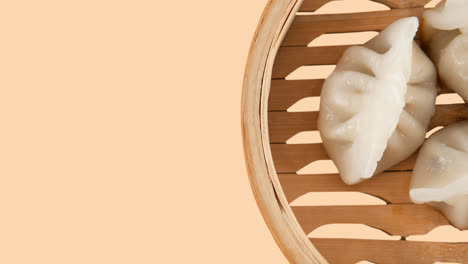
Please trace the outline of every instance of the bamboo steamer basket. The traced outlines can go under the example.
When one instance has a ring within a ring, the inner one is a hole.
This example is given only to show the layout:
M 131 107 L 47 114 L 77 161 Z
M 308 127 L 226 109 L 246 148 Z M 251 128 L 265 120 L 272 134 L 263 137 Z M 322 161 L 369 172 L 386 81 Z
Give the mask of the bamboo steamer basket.
M 318 98 L 324 79 L 315 77 L 298 80 L 288 78 L 292 72 L 303 66 L 334 65 L 348 45 L 329 45 L 309 46 L 310 41 L 331 33 L 338 34 L 351 32 L 380 31 L 396 20 L 404 17 L 415 16 L 419 18 L 430 0 L 378 0 L 374 1 L 386 6 L 388 10 L 373 11 L 363 10 L 334 14 L 317 14 L 319 9 L 333 1 L 329 0 L 270 0 L 265 9 L 252 43 L 246 68 L 242 100 L 242 128 L 246 161 L 252 188 L 260 210 L 274 238 L 290 263 L 410 263 L 468 263 L 468 242 L 456 242 L 412 241 L 406 238 L 416 235 L 423 235 L 438 227 L 448 225 L 447 220 L 437 211 L 426 205 L 415 205 L 410 202 L 408 191 L 411 172 L 417 153 L 384 173 L 360 184 L 352 186 L 345 185 L 336 173 L 324 173 L 312 170 L 305 174 L 297 173 L 304 167 L 315 162 L 329 159 L 320 142 L 297 144 L 287 144 L 288 139 L 304 131 L 317 132 L 317 110 L 302 112 L 287 111 L 291 106 L 305 98 Z M 386 203 L 377 205 L 294 206 L 293 200 L 309 193 L 334 193 L 361 193 L 377 197 Z M 336 237 L 330 238 L 308 238 L 309 233 L 325 225 L 336 224 L 360 224 L 380 230 L 392 236 L 400 236 L 397 240 Z M 431 128 L 447 125 L 468 118 L 468 108 L 462 103 L 436 105 L 436 113 L 431 122 Z M 453 92 L 441 89 L 438 94 L 448 94 Z

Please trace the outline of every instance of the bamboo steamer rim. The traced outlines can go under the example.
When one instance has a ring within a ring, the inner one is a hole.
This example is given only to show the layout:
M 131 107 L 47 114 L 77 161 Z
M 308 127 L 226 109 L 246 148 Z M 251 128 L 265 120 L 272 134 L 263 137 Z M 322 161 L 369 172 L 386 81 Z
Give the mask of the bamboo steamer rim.
M 268 126 L 268 106 L 267 101 L 271 83 L 273 63 L 282 41 L 297 12 L 304 0 L 270 0 L 267 4 L 256 31 L 251 45 L 244 77 L 241 114 L 245 156 L 249 178 L 258 206 L 276 242 L 290 263 L 328 263 L 313 245 L 302 230 L 293 213 L 283 192 L 276 173 L 269 145 Z

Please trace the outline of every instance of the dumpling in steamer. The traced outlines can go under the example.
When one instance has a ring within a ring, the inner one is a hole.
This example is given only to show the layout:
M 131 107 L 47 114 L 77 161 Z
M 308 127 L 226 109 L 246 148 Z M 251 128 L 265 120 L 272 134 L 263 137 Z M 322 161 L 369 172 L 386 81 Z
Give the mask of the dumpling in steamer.
M 344 182 L 348 184 L 355 184 L 373 176 L 376 170 L 378 161 L 381 159 L 389 140 L 396 128 L 401 114 L 405 105 L 405 95 L 410 77 L 412 62 L 413 39 L 418 27 L 418 19 L 413 17 L 399 20 L 393 23 L 363 47 L 352 47 L 345 51 L 335 70 L 325 82 L 322 89 L 318 126 L 325 149 L 337 167 Z
M 424 12 L 423 17 L 422 35 L 424 44 L 427 50 L 429 55 L 434 62 L 439 72 L 440 79 L 446 87 L 460 94 L 463 99 L 468 103 L 468 0 L 449 0 L 441 2 L 436 8 Z
M 450 222 L 456 227 L 460 229 L 468 229 L 468 121 L 462 121 L 448 126 L 434 133 L 424 144 L 420 151 L 413 171 L 413 175 L 411 179 L 410 194 L 411 199 L 415 204 L 427 203 L 443 212 Z
M 424 143 L 427 131 L 432 117 L 435 111 L 435 104 L 437 93 L 437 72 L 432 62 L 415 42 L 413 48 L 413 56 L 411 76 L 409 81 L 405 98 L 406 104 L 403 111 L 400 116 L 398 125 L 388 142 L 387 147 L 382 158 L 379 162 L 377 167 L 376 174 L 388 169 L 411 156 Z

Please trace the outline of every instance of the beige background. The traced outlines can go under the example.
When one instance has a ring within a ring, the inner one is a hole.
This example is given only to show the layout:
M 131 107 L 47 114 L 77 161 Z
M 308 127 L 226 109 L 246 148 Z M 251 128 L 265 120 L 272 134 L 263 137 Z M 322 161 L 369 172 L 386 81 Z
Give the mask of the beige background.
M 0 0 L 0 263 L 286 263 L 263 221 L 252 196 L 243 159 L 240 124 L 240 100 L 243 72 L 250 42 L 266 0 L 218 1 L 214 0 L 184 1 L 141 0 L 19 1 Z

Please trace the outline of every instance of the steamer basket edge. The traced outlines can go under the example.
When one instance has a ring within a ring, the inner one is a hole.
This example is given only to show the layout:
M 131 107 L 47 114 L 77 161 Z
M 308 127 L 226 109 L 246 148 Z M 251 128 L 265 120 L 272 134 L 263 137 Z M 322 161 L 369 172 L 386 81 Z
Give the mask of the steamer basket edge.
M 276 242 L 290 263 L 328 263 L 321 255 L 312 244 L 298 223 L 289 205 L 280 185 L 273 163 L 269 142 L 267 125 L 268 121 L 268 115 L 267 103 L 270 87 L 273 63 L 277 52 L 284 36 L 303 0 L 270 0 L 267 4 L 254 36 L 249 53 L 246 67 L 243 87 L 241 113 L 242 123 L 243 143 L 246 162 L 250 182 L 258 206 Z

